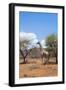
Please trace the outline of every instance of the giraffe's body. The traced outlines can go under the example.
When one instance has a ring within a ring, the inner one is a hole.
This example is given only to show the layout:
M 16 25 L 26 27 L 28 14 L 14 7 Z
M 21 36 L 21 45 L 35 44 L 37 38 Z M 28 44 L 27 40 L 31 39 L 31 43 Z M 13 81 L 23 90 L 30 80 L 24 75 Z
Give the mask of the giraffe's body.
M 42 47 L 40 43 L 41 42 L 36 43 L 39 44 L 40 48 L 40 52 L 42 60 L 43 63 L 47 63 L 49 58 L 49 54 L 46 50 L 45 51 L 43 47 L 42 49 Z
M 46 50 L 42 50 L 41 53 L 41 54 L 45 53 L 44 54 L 48 55 L 48 52 Z

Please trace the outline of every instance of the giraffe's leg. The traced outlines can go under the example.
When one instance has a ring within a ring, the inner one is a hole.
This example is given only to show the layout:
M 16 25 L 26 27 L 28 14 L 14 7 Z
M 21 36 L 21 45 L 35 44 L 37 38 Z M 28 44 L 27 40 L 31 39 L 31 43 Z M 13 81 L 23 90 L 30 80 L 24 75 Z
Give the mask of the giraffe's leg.
M 43 64 L 45 64 L 46 60 L 45 54 L 43 54 Z
M 41 55 L 42 63 L 43 65 L 44 60 L 43 59 L 43 55 Z
M 43 54 L 43 64 L 44 64 L 46 60 L 46 56 L 44 52 Z
M 41 56 L 42 60 L 42 64 L 43 62 L 43 56 Z
M 46 55 L 46 59 L 45 63 L 46 65 L 49 61 L 49 55 Z
M 44 63 L 44 56 L 43 58 L 43 65 Z
M 48 64 L 48 59 L 46 59 L 46 64 Z

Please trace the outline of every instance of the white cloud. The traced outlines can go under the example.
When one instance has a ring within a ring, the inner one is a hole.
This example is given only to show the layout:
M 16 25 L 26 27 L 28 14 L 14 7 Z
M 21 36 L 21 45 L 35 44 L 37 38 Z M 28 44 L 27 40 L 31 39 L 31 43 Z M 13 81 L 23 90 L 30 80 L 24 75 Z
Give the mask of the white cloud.
M 46 48 L 46 47 L 45 43 L 46 44 L 45 40 L 43 40 L 40 42 L 42 46 L 42 48 Z
M 38 49 L 39 45 L 36 43 L 38 42 L 37 35 L 34 33 L 32 33 L 20 32 L 20 42 L 22 42 L 26 40 L 30 41 L 31 43 L 28 48 L 37 47 Z M 41 40 L 40 42 L 42 46 L 42 48 L 46 48 L 45 41 L 46 40 Z
M 31 42 L 31 47 L 34 46 L 36 46 L 37 41 L 38 43 L 37 35 L 34 33 L 30 33 L 20 32 L 20 42 L 24 42 L 22 41 L 27 40 Z
M 34 33 L 30 33 L 20 32 L 20 41 L 28 40 L 32 40 L 37 38 L 35 34 Z

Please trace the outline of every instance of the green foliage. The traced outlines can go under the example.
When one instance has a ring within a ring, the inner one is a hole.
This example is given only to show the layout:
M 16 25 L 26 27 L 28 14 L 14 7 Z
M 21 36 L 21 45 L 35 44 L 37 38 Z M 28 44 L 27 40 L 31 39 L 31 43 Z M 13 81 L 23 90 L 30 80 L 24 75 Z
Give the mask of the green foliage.
M 57 35 L 53 34 L 49 35 L 46 39 L 46 45 L 49 52 L 52 51 L 54 53 L 52 54 L 57 54 Z

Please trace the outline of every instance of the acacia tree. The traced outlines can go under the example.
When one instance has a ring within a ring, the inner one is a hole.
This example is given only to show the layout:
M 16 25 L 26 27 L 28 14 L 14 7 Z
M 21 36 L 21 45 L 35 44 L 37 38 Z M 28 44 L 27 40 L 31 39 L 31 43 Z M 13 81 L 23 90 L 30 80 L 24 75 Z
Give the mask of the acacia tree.
M 20 37 L 19 41 L 20 39 L 19 43 L 20 47 L 20 52 L 23 58 L 24 62 L 22 63 L 26 63 L 26 59 L 28 55 L 32 50 L 33 46 L 34 48 L 38 40 L 37 37 L 38 36 L 34 33 L 30 33 L 20 32 Z
M 58 63 L 57 56 L 58 56 L 57 53 L 57 49 L 58 51 L 57 46 L 57 35 L 53 34 L 49 35 L 46 39 L 46 45 L 49 53 L 51 53 L 52 52 L 56 58 L 56 65 Z
M 24 61 L 22 62 L 25 63 L 27 62 L 26 59 L 31 50 L 30 48 L 28 51 L 28 47 L 30 44 L 30 40 L 27 39 L 23 41 L 20 41 L 20 52 L 22 56 Z

